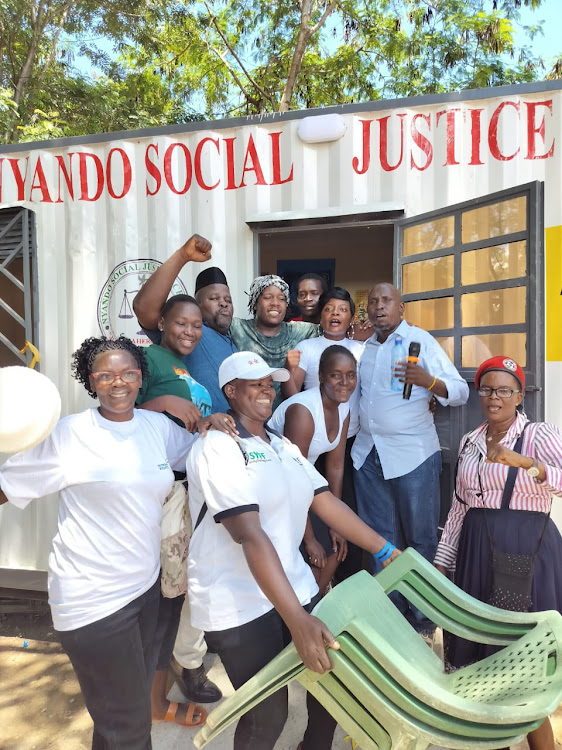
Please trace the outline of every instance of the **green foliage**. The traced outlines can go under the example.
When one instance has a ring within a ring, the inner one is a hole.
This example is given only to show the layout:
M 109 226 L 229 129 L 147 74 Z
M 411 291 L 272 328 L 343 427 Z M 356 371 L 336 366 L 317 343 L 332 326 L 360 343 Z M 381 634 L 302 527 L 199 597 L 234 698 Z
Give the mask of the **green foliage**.
M 124 0 L 76 0 L 4 0 L 0 5 L 0 128 L 4 142 L 131 129 L 196 120 L 338 104 L 529 81 L 546 74 L 543 61 L 533 58 L 526 45 L 516 47 L 514 39 L 521 4 L 537 10 L 542 0 L 348 0 Z M 558 77 L 562 70 L 560 60 L 548 75 Z M 540 32 L 537 25 L 525 29 L 529 38 Z M 96 73 L 85 72 L 89 65 Z

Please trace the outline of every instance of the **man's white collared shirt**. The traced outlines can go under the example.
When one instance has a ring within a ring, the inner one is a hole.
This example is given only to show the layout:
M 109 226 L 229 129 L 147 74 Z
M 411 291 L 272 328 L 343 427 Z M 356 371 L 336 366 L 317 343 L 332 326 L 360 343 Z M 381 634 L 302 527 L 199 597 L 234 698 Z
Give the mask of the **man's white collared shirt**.
M 378 452 L 385 480 L 406 475 L 415 469 L 436 452 L 441 450 L 432 415 L 428 405 L 433 393 L 424 388 L 413 385 L 410 400 L 403 398 L 402 392 L 391 391 L 392 352 L 396 337 L 401 336 L 406 353 L 412 341 L 420 343 L 419 365 L 445 384 L 448 392 L 448 398 L 437 397 L 442 406 L 460 406 L 467 402 L 469 394 L 468 385 L 458 372 L 434 337 L 426 331 L 403 321 L 384 343 L 379 342 L 375 333 L 367 342 L 360 363 L 360 429 L 352 450 L 352 457 L 355 469 L 361 468 L 374 445 Z

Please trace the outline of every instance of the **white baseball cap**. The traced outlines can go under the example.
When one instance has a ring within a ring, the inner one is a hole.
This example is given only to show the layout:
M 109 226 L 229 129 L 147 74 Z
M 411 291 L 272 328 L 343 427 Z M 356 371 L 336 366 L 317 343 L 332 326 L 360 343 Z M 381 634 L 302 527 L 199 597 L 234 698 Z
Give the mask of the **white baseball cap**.
M 252 380 L 258 380 L 266 377 L 271 376 L 274 381 L 280 382 L 284 382 L 288 380 L 290 376 L 289 371 L 283 368 L 270 368 L 262 357 L 250 351 L 241 351 L 233 354 L 223 361 L 219 368 L 218 375 L 220 389 L 221 387 L 235 379 Z

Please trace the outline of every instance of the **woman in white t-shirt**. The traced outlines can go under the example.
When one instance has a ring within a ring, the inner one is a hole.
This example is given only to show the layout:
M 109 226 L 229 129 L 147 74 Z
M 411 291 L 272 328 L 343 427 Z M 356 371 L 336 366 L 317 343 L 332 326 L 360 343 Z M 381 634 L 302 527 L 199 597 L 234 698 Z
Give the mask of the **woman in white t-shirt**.
M 325 461 L 322 474 L 326 477 L 330 491 L 337 497 L 341 497 L 342 491 L 345 452 L 349 423 L 349 401 L 356 388 L 357 363 L 351 351 L 340 345 L 331 345 L 322 352 L 319 365 L 319 385 L 296 394 L 285 401 L 276 409 L 269 423 L 271 427 L 281 433 L 298 446 L 304 456 L 314 465 L 319 457 L 325 453 Z M 332 579 L 339 563 L 345 559 L 347 552 L 347 542 L 339 535 L 329 529 L 316 515 L 311 514 L 303 541 L 304 551 L 315 575 L 320 591 L 324 591 Z
M 92 750 L 148 750 L 151 746 L 150 686 L 155 665 L 153 641 L 158 615 L 162 504 L 175 480 L 173 470 L 182 470 L 194 437 L 162 414 L 133 408 L 147 367 L 143 350 L 122 336 L 116 340 L 90 338 L 73 354 L 72 374 L 99 403 L 98 407 L 60 419 L 50 436 L 36 447 L 13 456 L 0 469 L 0 504 L 8 501 L 23 509 L 31 500 L 59 492 L 58 526 L 49 560 L 49 597 L 55 630 L 73 665 L 94 724 Z
M 326 481 L 291 442 L 272 433 L 264 426 L 270 417 L 275 394 L 272 382 L 287 379 L 287 370 L 270 368 L 260 356 L 248 351 L 232 354 L 219 367 L 219 382 L 237 422 L 239 441 L 215 431 L 194 445 L 187 462 L 191 515 L 195 522 L 189 549 L 188 571 L 192 624 L 204 630 L 208 646 L 219 655 L 236 690 L 273 658 L 292 640 L 306 667 L 320 673 L 332 667 L 325 646 L 339 647 L 333 636 L 321 621 L 309 614 L 319 589 L 299 550 L 310 508 L 335 530 L 373 552 L 381 552 L 386 564 L 400 553 L 366 525 L 327 489 Z M 281 689 L 241 717 L 234 736 L 234 750 L 272 750 L 287 718 L 287 690 Z M 309 720 L 301 750 L 325 750 L 330 747 L 336 722 L 310 694 L 307 700 Z

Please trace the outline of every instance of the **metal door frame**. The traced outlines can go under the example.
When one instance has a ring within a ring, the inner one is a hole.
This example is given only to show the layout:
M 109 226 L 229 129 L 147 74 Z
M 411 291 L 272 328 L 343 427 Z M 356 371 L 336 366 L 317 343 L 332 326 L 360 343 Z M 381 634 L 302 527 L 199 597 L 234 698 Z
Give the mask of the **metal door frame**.
M 6 301 L 0 298 L 0 307 L 24 329 L 24 339 L 19 346 L 9 340 L 5 334 L 0 331 L 0 341 L 24 364 L 29 364 L 33 355 L 29 351 L 24 354 L 20 352 L 26 340 L 37 345 L 38 318 L 37 291 L 38 287 L 37 274 L 35 216 L 31 210 L 21 207 L 0 209 L 0 273 L 24 295 L 24 317 L 20 316 Z M 8 269 L 9 264 L 19 256 L 23 261 L 23 282 L 16 278 Z M 22 225 L 18 232 L 18 223 Z

